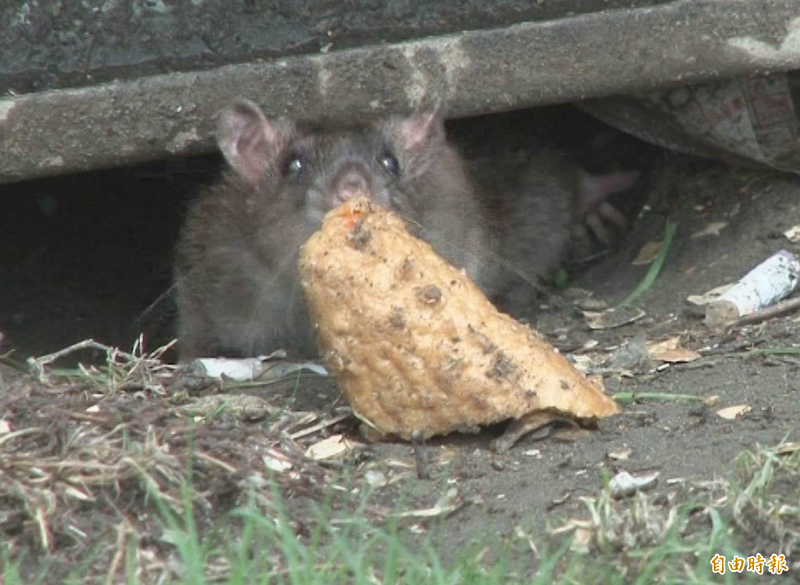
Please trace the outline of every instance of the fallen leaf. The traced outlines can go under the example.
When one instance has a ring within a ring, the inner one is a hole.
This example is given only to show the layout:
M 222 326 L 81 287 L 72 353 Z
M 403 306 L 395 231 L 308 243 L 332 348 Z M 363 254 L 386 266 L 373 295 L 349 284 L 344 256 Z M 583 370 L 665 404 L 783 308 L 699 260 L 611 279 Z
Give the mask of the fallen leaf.
M 713 395 L 703 400 L 703 404 L 710 407 L 714 406 L 718 403 L 720 399 L 720 395 Z
M 794 453 L 800 451 L 800 442 L 790 442 L 788 443 L 784 443 L 778 446 L 776 452 L 780 455 L 785 455 Z
M 732 420 L 744 415 L 753 409 L 748 405 L 742 404 L 724 408 L 717 411 L 717 414 L 721 417 L 725 419 Z
M 691 235 L 690 238 L 694 239 L 707 236 L 719 236 L 721 232 L 728 224 L 727 222 L 712 222 L 707 225 L 704 229 Z
M 2 419 L 1 421 L 0 419 L 0 434 L 5 434 L 10 432 L 11 431 L 11 427 L 7 420 Z
M 792 243 L 796 243 L 800 242 L 800 225 L 796 225 L 784 232 L 785 237 Z
M 669 363 L 686 363 L 694 361 L 703 357 L 694 350 L 678 348 L 680 349 L 667 350 L 654 353 L 650 351 L 650 356 L 654 359 Z
M 646 312 L 641 309 L 633 307 L 626 307 L 619 309 L 610 309 L 601 313 L 587 312 L 583 312 L 586 322 L 590 329 L 597 330 L 616 328 L 637 321 L 645 316 Z
M 305 456 L 314 460 L 325 460 L 334 458 L 343 454 L 361 445 L 362 444 L 346 439 L 342 434 L 337 434 L 329 437 L 310 446 L 305 452 Z
M 704 306 L 715 301 L 732 287 L 732 283 L 719 286 L 701 295 L 690 295 L 686 298 L 688 302 L 696 306 Z
M 633 450 L 629 448 L 622 451 L 616 452 L 609 452 L 608 457 L 615 460 L 628 460 Z
M 660 252 L 662 243 L 661 241 L 653 242 L 651 241 L 644 244 L 640 250 L 636 258 L 632 261 L 632 265 L 646 265 L 651 263 L 658 254 Z
M 665 351 L 677 349 L 679 345 L 680 341 L 680 336 L 674 336 L 658 342 L 654 342 L 647 345 L 648 352 L 652 355 L 655 353 L 659 353 Z
M 458 509 L 466 503 L 458 496 L 458 490 L 455 488 L 450 488 L 445 495 L 438 500 L 432 508 L 420 509 L 392 514 L 393 517 L 402 518 L 430 518 L 450 514 Z

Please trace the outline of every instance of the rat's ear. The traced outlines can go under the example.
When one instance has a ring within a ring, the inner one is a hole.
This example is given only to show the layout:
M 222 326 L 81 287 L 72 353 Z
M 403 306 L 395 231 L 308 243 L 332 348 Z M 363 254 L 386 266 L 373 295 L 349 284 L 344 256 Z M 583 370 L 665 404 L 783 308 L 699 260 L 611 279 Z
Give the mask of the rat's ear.
M 400 122 L 400 132 L 405 147 L 411 150 L 416 150 L 427 145 L 442 143 L 446 138 L 444 123 L 444 109 L 441 103 L 437 103 L 436 105 L 419 110 L 414 114 Z
M 267 119 L 259 107 L 249 100 L 237 99 L 219 115 L 217 130 L 217 143 L 228 164 L 253 187 L 257 187 L 285 139 L 281 125 Z

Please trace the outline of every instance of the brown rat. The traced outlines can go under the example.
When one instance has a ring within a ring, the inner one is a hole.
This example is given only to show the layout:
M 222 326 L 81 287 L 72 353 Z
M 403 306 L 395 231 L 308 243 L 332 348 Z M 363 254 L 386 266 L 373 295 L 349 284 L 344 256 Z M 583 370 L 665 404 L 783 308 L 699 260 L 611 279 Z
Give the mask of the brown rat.
M 605 246 L 610 240 L 606 223 L 624 226 L 625 218 L 605 200 L 609 195 L 630 189 L 639 177 L 639 172 L 616 172 L 603 175 L 593 175 L 578 167 L 564 152 L 548 147 L 540 147 L 534 151 L 525 153 L 523 157 L 508 157 L 502 166 L 489 159 L 470 161 L 476 183 L 483 197 L 488 227 L 491 257 L 485 259 L 502 265 L 502 272 L 493 274 L 492 284 L 486 292 L 498 303 L 501 309 L 516 315 L 530 306 L 537 279 L 548 274 L 558 267 L 570 245 L 576 239 L 590 237 L 589 232 Z
M 569 242 L 571 229 L 586 217 L 616 220 L 612 213 L 603 213 L 605 195 L 631 185 L 635 177 L 595 179 L 568 162 L 560 153 L 542 150 L 516 168 L 473 172 L 446 138 L 442 113 L 439 109 L 422 110 L 407 118 L 391 118 L 375 126 L 321 132 L 307 131 L 286 120 L 268 120 L 254 103 L 238 99 L 219 116 L 217 142 L 230 168 L 220 182 L 205 192 L 189 210 L 177 249 L 175 265 L 181 360 L 208 355 L 258 356 L 282 347 L 295 357 L 313 357 L 317 350 L 299 286 L 296 265 L 298 248 L 318 228 L 325 213 L 350 197 L 364 194 L 401 215 L 416 233 L 456 266 L 465 268 L 470 277 L 491 297 L 501 301 L 518 297 L 520 290 L 530 293 L 537 278 L 556 266 Z
M 221 181 L 201 196 L 188 213 L 177 249 L 175 269 L 181 360 L 204 355 L 260 355 L 282 347 L 294 355 L 313 356 L 317 351 L 301 294 L 295 265 L 299 246 L 318 228 L 325 213 L 350 196 L 365 195 L 398 213 L 451 262 L 478 276 L 477 259 L 467 251 L 480 249 L 485 239 L 479 206 L 462 159 L 446 141 L 442 115 L 438 110 L 424 110 L 406 119 L 392 118 L 377 126 L 344 131 L 308 132 L 285 120 L 268 120 L 254 103 L 238 99 L 219 117 L 217 142 L 231 169 Z

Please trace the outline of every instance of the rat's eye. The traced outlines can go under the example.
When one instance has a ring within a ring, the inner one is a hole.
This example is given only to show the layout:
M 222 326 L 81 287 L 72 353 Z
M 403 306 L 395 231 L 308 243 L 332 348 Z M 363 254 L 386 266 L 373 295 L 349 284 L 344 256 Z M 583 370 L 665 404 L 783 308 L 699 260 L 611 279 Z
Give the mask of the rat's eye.
M 305 170 L 307 165 L 305 157 L 298 153 L 293 153 L 286 158 L 283 167 L 283 171 L 284 175 L 292 177 L 297 176 Z
M 383 155 L 379 157 L 379 162 L 382 167 L 388 172 L 394 176 L 398 176 L 400 171 L 399 163 L 396 157 L 390 152 L 386 151 Z

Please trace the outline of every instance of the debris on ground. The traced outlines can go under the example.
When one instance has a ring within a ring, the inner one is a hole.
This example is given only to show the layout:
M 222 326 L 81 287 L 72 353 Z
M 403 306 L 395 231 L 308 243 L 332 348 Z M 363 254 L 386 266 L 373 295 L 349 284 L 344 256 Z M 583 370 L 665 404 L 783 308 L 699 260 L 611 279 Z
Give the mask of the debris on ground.
M 626 471 L 622 471 L 611 479 L 608 486 L 611 494 L 614 498 L 628 497 L 640 491 L 644 491 L 653 488 L 656 484 L 660 473 L 656 472 L 640 475 L 633 475 Z
M 800 281 L 800 263 L 794 254 L 786 250 L 781 250 L 768 258 L 748 273 L 717 299 L 707 305 L 705 322 L 708 327 L 714 329 L 726 326 L 743 317 L 770 306 L 786 297 L 794 291 Z
M 296 372 L 307 371 L 326 377 L 327 372 L 323 366 L 314 362 L 293 362 L 278 358 L 285 358 L 285 352 L 280 352 L 280 355 L 273 355 L 254 358 L 198 358 L 191 362 L 190 370 L 202 376 L 220 379 L 224 378 L 241 382 L 257 380 L 264 382 L 283 378 Z

